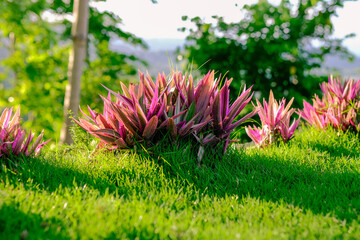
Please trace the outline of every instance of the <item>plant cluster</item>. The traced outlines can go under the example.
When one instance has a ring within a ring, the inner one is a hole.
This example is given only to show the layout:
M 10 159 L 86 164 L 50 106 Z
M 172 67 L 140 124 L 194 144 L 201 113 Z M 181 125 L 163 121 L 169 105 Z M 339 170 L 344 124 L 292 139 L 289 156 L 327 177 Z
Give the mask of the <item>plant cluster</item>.
M 250 101 L 253 95 L 250 88 L 245 87 L 239 97 L 231 105 L 229 100 L 231 79 L 225 79 L 222 85 L 220 79 L 215 77 L 214 71 L 209 71 L 196 85 L 193 78 L 175 71 L 168 77 L 160 73 L 154 82 L 151 77 L 140 72 L 140 83 L 127 86 L 121 82 L 122 95 L 104 86 L 108 91 L 107 97 L 100 96 L 104 103 L 103 113 L 99 113 L 88 107 L 90 117 L 80 109 L 85 117 L 73 120 L 83 129 L 100 140 L 97 147 L 111 150 L 118 149 L 133 149 L 138 142 L 146 147 L 158 144 L 167 134 L 175 142 L 179 140 L 195 141 L 200 144 L 198 155 L 201 160 L 205 145 L 214 148 L 221 147 L 226 152 L 228 144 L 237 141 L 229 138 L 235 128 L 258 113 L 261 121 L 261 127 L 254 126 L 245 128 L 246 133 L 258 147 L 265 147 L 280 141 L 286 143 L 292 138 L 301 117 L 311 125 L 323 129 L 329 126 L 342 131 L 350 130 L 358 133 L 360 129 L 360 78 L 357 82 L 352 79 L 341 82 L 340 78 L 329 77 L 329 81 L 319 84 L 323 94 L 321 99 L 315 94 L 312 105 L 304 100 L 304 109 L 297 111 L 300 118 L 290 121 L 295 109 L 291 108 L 294 97 L 287 104 L 285 98 L 277 102 L 271 90 L 268 102 L 264 99 L 262 104 L 256 99 L 255 109 L 241 118 L 237 118 Z M 48 141 L 41 143 L 43 136 L 43 130 L 30 148 L 30 146 L 35 134 L 30 131 L 28 137 L 20 125 L 20 106 L 13 116 L 13 108 L 3 110 L 0 119 L 0 157 L 7 157 L 22 154 L 28 156 L 36 156 L 40 150 Z
M 33 155 L 36 156 L 39 152 L 42 147 L 51 140 L 41 143 L 43 136 L 43 130 L 34 142 L 30 148 L 30 146 L 35 134 L 30 132 L 27 138 L 25 131 L 21 129 L 20 122 L 20 106 L 18 109 L 12 117 L 13 108 L 5 108 L 2 113 L 0 119 L 0 157 L 8 157 L 11 155 L 16 155 L 23 154 L 27 156 Z
M 315 94 L 312 105 L 304 100 L 303 103 L 304 107 L 303 110 L 299 110 L 299 115 L 311 125 L 321 129 L 331 126 L 330 127 L 344 131 L 351 130 L 349 131 L 359 132 L 360 128 L 360 118 L 359 114 L 360 104 L 360 78 L 357 82 L 352 79 L 345 80 L 342 85 L 340 78 L 335 79 L 333 76 L 330 76 L 328 82 L 324 82 L 320 85 L 323 95 L 321 99 Z
M 195 85 L 192 76 L 183 75 L 178 72 L 173 72 L 168 80 L 164 74 L 159 74 L 154 83 L 150 76 L 140 73 L 140 84 L 130 84 L 128 88 L 121 82 L 122 94 L 113 91 L 105 87 L 109 92 L 108 97 L 102 97 L 104 104 L 103 114 L 96 112 L 89 107 L 90 117 L 83 112 L 85 117 L 74 121 L 83 129 L 101 140 L 98 148 L 117 149 L 133 148 L 136 143 L 155 144 L 161 140 L 165 134 L 169 134 L 174 141 L 181 139 L 192 139 L 198 141 L 202 146 L 222 146 L 225 152 L 229 143 L 235 141 L 230 139 L 230 135 L 236 127 L 254 115 L 257 111 L 252 111 L 239 120 L 234 121 L 252 98 L 251 87 L 243 91 L 233 104 L 229 104 L 229 87 L 231 80 L 226 79 L 224 85 L 220 88 L 220 79 L 215 79 L 214 72 L 209 72 Z M 111 93 L 116 99 L 112 100 Z
M 254 126 L 245 128 L 247 134 L 254 142 L 258 147 L 264 147 L 273 144 L 279 140 L 285 142 L 285 143 L 291 139 L 299 123 L 300 119 L 296 120 L 294 119 L 290 126 L 290 119 L 295 110 L 296 109 L 290 108 L 294 99 L 293 97 L 286 106 L 286 100 L 283 98 L 281 102 L 278 103 L 274 98 L 273 92 L 270 90 L 269 102 L 266 102 L 263 98 L 263 105 L 256 99 L 257 106 L 254 105 L 255 109 L 257 110 L 260 117 L 262 128 Z

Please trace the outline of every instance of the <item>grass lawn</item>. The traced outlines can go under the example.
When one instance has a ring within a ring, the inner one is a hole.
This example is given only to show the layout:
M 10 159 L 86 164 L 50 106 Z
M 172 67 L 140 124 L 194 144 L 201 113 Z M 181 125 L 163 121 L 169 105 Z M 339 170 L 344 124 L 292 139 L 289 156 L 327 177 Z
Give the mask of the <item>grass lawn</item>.
M 166 149 L 156 149 L 153 158 L 147 156 L 146 152 L 135 154 L 129 151 L 117 154 L 101 153 L 89 160 L 90 150 L 84 145 L 45 151 L 36 159 L 24 158 L 22 164 L 15 169 L 9 169 L 3 166 L 0 172 L 0 239 L 142 239 L 319 239 L 337 238 L 342 239 L 360 239 L 360 161 L 359 157 L 360 142 L 358 137 L 350 134 L 337 134 L 333 131 L 324 132 L 306 129 L 298 133 L 289 144 L 267 149 L 228 150 L 227 155 L 220 159 L 205 155 L 202 166 L 198 167 L 196 157 L 190 150 L 179 151 L 170 146 Z

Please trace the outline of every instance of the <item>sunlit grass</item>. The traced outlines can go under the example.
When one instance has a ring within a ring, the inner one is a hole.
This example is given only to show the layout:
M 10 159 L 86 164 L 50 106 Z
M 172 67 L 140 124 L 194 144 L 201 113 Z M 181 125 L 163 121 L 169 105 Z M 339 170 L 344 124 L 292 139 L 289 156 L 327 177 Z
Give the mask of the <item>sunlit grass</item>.
M 181 238 L 188 239 L 212 239 L 257 238 L 261 239 L 316 238 L 360 238 L 360 227 L 358 213 L 360 209 L 360 169 L 359 158 L 360 144 L 358 136 L 350 134 L 338 134 L 333 131 L 326 132 L 305 129 L 297 134 L 289 144 L 276 146 L 266 149 L 250 148 L 246 150 L 229 149 L 223 158 L 210 154 L 204 156 L 202 163 L 198 163 L 196 155 L 188 148 L 180 150 L 170 144 L 135 154 L 130 151 L 117 154 L 103 153 L 90 157 L 91 151 L 86 145 L 45 151 L 43 155 L 35 159 L 25 158 L 23 163 L 15 169 L 2 168 L 0 175 L 0 239 L 15 239 L 27 237 L 27 239 L 74 239 L 78 238 L 89 239 L 133 239 L 137 237 L 141 239 Z

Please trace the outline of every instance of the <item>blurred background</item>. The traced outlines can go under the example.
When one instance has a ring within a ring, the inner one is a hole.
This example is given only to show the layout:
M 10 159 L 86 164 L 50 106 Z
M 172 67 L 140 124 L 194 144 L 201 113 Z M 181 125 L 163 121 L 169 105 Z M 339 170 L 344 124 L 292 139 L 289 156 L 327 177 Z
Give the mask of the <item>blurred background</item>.
M 335 0 L 224 0 L 220 1 L 210 0 L 107 0 L 103 1 L 89 0 L 86 8 L 89 14 L 86 42 L 86 53 L 81 69 L 80 106 L 85 109 L 87 105 L 100 111 L 102 110 L 102 101 L 98 94 L 107 95 L 107 92 L 100 84 L 115 90 L 120 90 L 119 82 L 136 82 L 138 78 L 138 70 L 147 71 L 154 77 L 160 72 L 170 73 L 172 69 L 190 73 L 198 77 L 213 69 L 220 75 L 233 79 L 231 92 L 234 100 L 243 85 L 254 85 L 255 98 L 268 98 L 269 90 L 273 90 L 276 98 L 295 98 L 294 107 L 302 107 L 303 99 L 309 100 L 319 90 L 319 82 L 327 80 L 329 74 L 346 78 L 360 79 L 360 5 L 359 1 Z M 79 21 L 73 4 L 82 0 L 0 0 L 0 108 L 21 105 L 21 114 L 25 127 L 37 130 L 45 129 L 45 137 L 58 140 L 63 122 L 65 87 L 69 84 L 70 54 L 74 47 L 74 22 Z

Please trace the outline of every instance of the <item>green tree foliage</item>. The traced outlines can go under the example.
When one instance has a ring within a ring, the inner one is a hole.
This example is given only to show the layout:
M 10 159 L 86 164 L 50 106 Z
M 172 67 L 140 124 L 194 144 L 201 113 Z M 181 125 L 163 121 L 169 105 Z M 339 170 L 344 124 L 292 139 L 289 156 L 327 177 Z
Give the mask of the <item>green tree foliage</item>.
M 268 95 L 271 88 L 277 98 L 287 96 L 295 97 L 295 105 L 299 107 L 303 98 L 307 98 L 313 95 L 314 89 L 318 89 L 318 83 L 325 78 L 309 74 L 311 70 L 320 66 L 327 54 L 337 53 L 347 57 L 351 57 L 350 53 L 342 45 L 342 40 L 332 38 L 333 28 L 330 17 L 336 14 L 336 9 L 343 6 L 344 0 L 304 0 L 298 1 L 294 5 L 294 1 L 284 0 L 278 5 L 271 4 L 266 0 L 260 0 L 257 4 L 244 6 L 245 17 L 237 23 L 226 23 L 222 17 L 214 16 L 215 23 L 208 23 L 197 17 L 191 19 L 195 26 L 187 37 L 187 44 L 185 48 L 185 56 L 193 63 L 195 68 L 201 67 L 200 71 L 204 73 L 210 69 L 214 69 L 223 74 L 227 73 L 227 77 L 234 77 L 233 87 L 239 89 L 242 84 L 254 85 L 254 90 L 259 92 L 264 97 Z M 189 20 L 184 15 L 183 20 Z M 187 30 L 183 27 L 182 31 Z
M 67 79 L 68 60 L 71 41 L 71 16 L 73 9 L 73 2 L 69 0 L 1 0 L 0 5 L 0 48 L 7 51 L 7 57 L 1 61 L 4 71 L 0 76 L 0 90 L 1 94 L 0 107 L 21 105 L 22 115 L 26 121 L 24 126 L 39 131 L 44 128 L 46 132 L 46 138 L 58 138 L 62 122 L 64 96 Z M 88 44 L 88 55 L 84 69 L 82 84 L 81 102 L 88 103 L 94 108 L 100 107 L 98 93 L 102 91 L 105 95 L 100 83 L 112 87 L 119 84 L 117 80 L 126 76 L 134 75 L 138 72 L 130 63 L 140 60 L 133 56 L 114 52 L 109 47 L 110 40 L 114 37 L 133 44 L 146 47 L 143 41 L 132 34 L 123 31 L 118 27 L 122 20 L 111 12 L 99 12 L 93 5 L 90 9 Z

